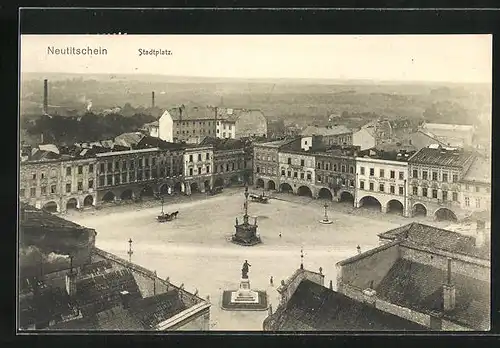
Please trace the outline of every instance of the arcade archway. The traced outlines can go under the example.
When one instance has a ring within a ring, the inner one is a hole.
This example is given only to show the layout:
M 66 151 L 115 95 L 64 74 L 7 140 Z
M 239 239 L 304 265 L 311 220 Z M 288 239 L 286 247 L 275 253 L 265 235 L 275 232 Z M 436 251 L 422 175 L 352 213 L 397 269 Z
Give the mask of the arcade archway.
M 154 195 L 154 191 L 152 187 L 150 186 L 144 186 L 140 193 L 140 197 L 153 197 Z
M 276 190 L 276 185 L 274 181 L 273 180 L 269 180 L 268 183 L 268 189 L 271 190 Z
M 133 196 L 132 190 L 126 190 L 121 193 L 120 198 L 123 200 L 131 200 Z
M 234 176 L 231 176 L 230 180 L 230 184 L 232 185 L 236 185 L 240 183 L 239 177 L 236 175 L 232 175 Z
M 418 203 L 414 205 L 412 211 L 412 216 L 415 217 L 426 217 L 427 215 L 427 211 L 426 207 L 422 204 Z
M 436 220 L 441 221 L 450 221 L 457 222 L 458 219 L 457 218 L 454 212 L 449 209 L 445 208 L 440 208 L 435 212 L 435 216 Z
M 181 193 L 182 191 L 182 186 L 181 182 L 176 182 L 173 189 L 174 193 Z
M 306 186 L 300 186 L 297 191 L 297 194 L 300 196 L 313 197 L 312 192 L 310 188 Z
M 257 178 L 256 184 L 256 188 L 264 188 L 264 180 L 260 178 L 258 180 Z
M 333 200 L 333 196 L 330 190 L 326 188 L 321 188 L 318 193 L 318 198 L 323 199 Z
M 115 197 L 115 194 L 113 192 L 109 191 L 103 196 L 102 201 L 107 202 L 109 202 L 114 201 Z
M 222 178 L 217 178 L 215 181 L 214 186 L 217 187 L 222 187 L 224 186 L 224 182 Z
M 402 203 L 400 201 L 396 200 L 390 200 L 387 204 L 387 213 L 389 213 L 403 215 L 404 211 L 404 207 Z
M 291 193 L 293 193 L 293 190 L 291 186 L 287 183 L 282 183 L 280 186 L 280 192 Z
M 76 198 L 71 198 L 67 201 L 66 206 L 66 210 L 78 209 L 78 202 Z
M 341 193 L 339 201 L 340 202 L 344 203 L 348 203 L 352 205 L 354 204 L 354 196 L 349 192 L 345 191 Z
M 51 202 L 47 202 L 43 207 L 43 210 L 48 211 L 46 212 L 54 213 L 58 211 L 58 206 L 56 202 L 52 201 L 49 201 Z
M 200 192 L 198 184 L 195 182 L 194 182 L 190 184 L 191 193 L 198 193 Z
M 204 183 L 204 188 L 206 191 L 210 190 L 210 182 L 209 180 L 205 180 Z
M 159 190 L 160 192 L 160 194 L 168 194 L 169 192 L 169 188 L 168 184 L 164 184 L 162 185 L 161 185 Z
M 94 199 L 92 195 L 89 195 L 84 198 L 84 207 L 88 207 L 93 205 L 93 203 Z
M 381 211 L 381 209 L 382 207 L 380 202 L 375 198 L 371 196 L 365 196 L 360 200 L 359 205 L 360 208 L 364 208 L 377 211 Z

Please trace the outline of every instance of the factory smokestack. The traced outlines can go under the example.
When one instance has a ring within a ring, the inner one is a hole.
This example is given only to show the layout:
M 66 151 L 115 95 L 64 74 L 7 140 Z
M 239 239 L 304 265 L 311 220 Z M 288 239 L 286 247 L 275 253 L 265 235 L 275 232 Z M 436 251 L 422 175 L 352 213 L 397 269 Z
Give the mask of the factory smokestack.
M 156 92 L 152 91 L 152 108 L 155 108 L 155 93 Z
M 44 79 L 44 88 L 43 105 L 43 113 L 44 115 L 48 114 L 48 80 L 46 79 Z

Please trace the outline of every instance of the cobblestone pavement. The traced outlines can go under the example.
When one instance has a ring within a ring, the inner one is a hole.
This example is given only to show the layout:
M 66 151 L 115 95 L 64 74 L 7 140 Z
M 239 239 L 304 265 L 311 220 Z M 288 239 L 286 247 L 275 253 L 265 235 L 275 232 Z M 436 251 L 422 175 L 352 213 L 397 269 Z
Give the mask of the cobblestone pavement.
M 178 220 L 161 224 L 155 221 L 161 206 L 158 200 L 138 204 L 107 207 L 97 211 L 71 212 L 66 215 L 68 219 L 98 231 L 96 246 L 127 259 L 128 239 L 132 237 L 134 254 L 132 261 L 157 272 L 160 277 L 167 278 L 179 285 L 183 282 L 188 292 L 198 289 L 201 296 L 209 295 L 212 303 L 211 316 L 211 330 L 260 330 L 267 312 L 221 311 L 221 295 L 224 290 L 236 289 L 239 285 L 241 265 L 246 258 L 251 265 L 249 276 L 252 288 L 266 290 L 274 310 L 278 305 L 276 287 L 300 266 L 300 248 L 304 248 L 304 267 L 317 272 L 322 266 L 326 286 L 332 280 L 335 287 L 336 275 L 335 263 L 355 254 L 358 243 L 363 251 L 378 246 L 377 234 L 413 221 L 404 217 L 361 209 L 355 209 L 347 204 L 330 202 L 328 209 L 329 218 L 334 221 L 330 226 L 318 223 L 324 217 L 324 201 L 284 194 L 275 194 L 268 204 L 250 203 L 248 208 L 252 224 L 256 216 L 263 244 L 252 247 L 243 247 L 232 244 L 229 240 L 234 230 L 235 218 L 242 219 L 244 198 L 242 189 L 233 188 L 215 196 L 198 195 L 173 197 L 166 201 L 164 208 L 166 212 L 179 211 Z M 274 279 L 274 287 L 268 283 L 272 275 Z

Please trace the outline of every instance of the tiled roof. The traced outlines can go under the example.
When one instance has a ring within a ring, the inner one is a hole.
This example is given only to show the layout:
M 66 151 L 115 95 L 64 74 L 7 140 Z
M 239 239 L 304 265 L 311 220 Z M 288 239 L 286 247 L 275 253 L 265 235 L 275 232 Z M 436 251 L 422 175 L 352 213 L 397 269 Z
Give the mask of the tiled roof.
M 423 148 L 419 151 L 411 158 L 409 162 L 412 163 L 443 166 L 461 167 L 465 166 L 467 162 L 473 158 L 473 154 L 469 152 L 459 150 L 455 150 L 435 149 L 426 147 L 428 148 Z
M 32 161 L 36 161 L 51 160 L 58 159 L 61 157 L 60 155 L 50 151 L 40 150 L 36 150 L 38 151 L 33 152 L 29 160 Z
M 208 120 L 215 119 L 215 111 L 212 107 L 194 106 L 186 106 L 183 108 L 181 107 L 168 109 L 168 112 L 171 116 L 174 121 L 185 120 Z
M 355 300 L 308 280 L 304 280 L 300 284 L 286 306 L 285 310 L 279 313 L 271 330 L 284 331 L 351 331 L 355 330 L 366 331 L 376 330 L 387 331 L 426 330 L 425 327 L 377 309 L 364 303 Z
M 144 330 L 145 328 L 138 319 L 129 310 L 124 308 L 121 303 L 109 309 L 103 311 L 96 314 L 96 319 L 98 330 Z
M 466 255 L 483 259 L 490 259 L 491 255 L 489 245 L 480 248 L 475 246 L 475 238 L 471 236 L 467 236 L 459 233 L 414 222 L 407 225 L 379 234 L 379 238 L 392 239 L 399 239 L 406 243 L 424 246 L 440 250 Z
M 183 144 L 175 143 L 168 142 L 156 137 L 148 136 L 150 135 L 144 135 L 141 140 L 137 143 L 136 148 L 137 149 L 158 148 L 166 150 L 180 150 L 184 148 L 185 147 Z
M 76 300 L 79 306 L 81 306 L 83 315 L 92 315 L 111 308 L 121 303 L 120 291 L 128 291 L 131 299 L 140 298 L 141 294 L 137 284 L 131 272 L 127 269 L 123 269 L 107 273 L 102 273 L 90 278 L 78 280 L 76 284 Z
M 426 312 L 443 312 L 443 285 L 446 281 L 446 272 L 434 267 L 412 262 L 405 259 L 399 259 L 394 265 L 376 289 L 378 297 L 400 306 Z M 489 329 L 490 304 L 490 284 L 465 276 L 452 272 L 452 281 L 456 289 L 456 308 L 445 316 L 454 319 L 470 327 L 481 330 Z
M 206 136 L 200 143 L 200 145 L 205 146 L 212 145 L 214 146 L 214 150 L 223 150 L 240 149 L 244 147 L 244 143 L 241 140 L 237 139 L 225 138 L 225 139 L 210 137 Z
M 294 138 L 290 139 L 284 139 L 273 141 L 268 142 L 256 143 L 255 146 L 263 146 L 267 147 L 278 148 L 285 145 L 289 144 L 299 139 L 297 138 Z
M 177 289 L 151 297 L 138 299 L 131 302 L 129 310 L 132 316 L 146 329 L 154 329 L 157 325 L 166 320 L 181 312 L 187 308 L 180 298 Z
M 137 145 L 144 136 L 144 134 L 137 132 L 134 132 L 130 133 L 124 133 L 114 138 L 115 146 L 120 145 L 129 148 L 133 146 Z
M 471 166 L 462 179 L 463 181 L 478 182 L 491 184 L 491 162 L 484 158 L 480 157 L 476 157 L 474 161 Z
M 343 125 L 338 125 L 340 126 L 323 127 L 309 126 L 304 129 L 300 134 L 303 136 L 319 135 L 326 136 L 340 135 L 341 134 L 352 133 L 352 131 L 348 128 Z
M 42 226 L 48 228 L 57 228 L 80 229 L 85 229 L 85 227 L 59 217 L 43 210 L 36 208 L 25 203 L 21 202 L 20 205 L 20 217 L 21 215 L 20 224 L 21 227 L 29 227 L 34 226 L 38 227 Z
M 235 122 L 241 117 L 245 117 L 249 115 L 258 113 L 260 116 L 264 116 L 262 112 L 263 111 L 252 109 L 244 109 L 238 108 L 234 109 L 228 108 L 218 108 L 218 118 L 223 119 L 230 122 Z

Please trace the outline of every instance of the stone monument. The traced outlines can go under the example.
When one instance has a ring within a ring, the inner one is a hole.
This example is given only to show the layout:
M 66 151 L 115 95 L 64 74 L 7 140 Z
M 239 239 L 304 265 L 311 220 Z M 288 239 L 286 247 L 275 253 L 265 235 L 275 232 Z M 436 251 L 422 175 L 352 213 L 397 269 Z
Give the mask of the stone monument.
M 322 220 L 318 221 L 323 224 L 329 224 L 333 223 L 333 221 L 329 219 L 328 214 L 327 216 L 327 212 L 328 204 L 326 203 L 325 202 L 324 207 L 325 210 L 324 217 Z
M 249 184 L 245 183 L 245 193 L 244 212 L 243 221 L 240 225 L 236 217 L 235 233 L 232 237 L 231 241 L 236 244 L 246 246 L 251 246 L 256 245 L 261 243 L 261 239 L 257 232 L 257 219 L 254 220 L 254 224 L 249 223 L 248 208 L 248 195 L 249 197 L 248 189 L 248 185 Z
M 229 310 L 267 310 L 267 293 L 264 291 L 256 291 L 251 289 L 248 274 L 250 265 L 246 259 L 242 267 L 239 289 L 231 291 L 229 290 L 223 292 L 222 305 L 222 309 Z

